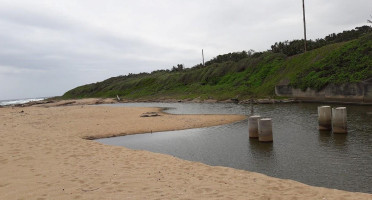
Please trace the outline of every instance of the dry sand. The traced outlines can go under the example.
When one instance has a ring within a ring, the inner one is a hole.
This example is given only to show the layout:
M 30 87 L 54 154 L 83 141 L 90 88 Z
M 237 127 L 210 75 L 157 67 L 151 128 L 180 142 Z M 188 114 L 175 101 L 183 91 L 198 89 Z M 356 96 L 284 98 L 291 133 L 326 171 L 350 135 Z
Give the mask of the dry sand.
M 354 193 L 331 189 L 310 186 L 291 180 L 285 180 L 269 177 L 261 174 L 224 167 L 215 167 L 195 162 L 185 161 L 171 156 L 144 151 L 132 150 L 123 147 L 107 146 L 91 140 L 82 139 L 89 137 L 99 137 L 191 128 L 217 125 L 242 120 L 246 116 L 232 115 L 173 115 L 161 113 L 161 116 L 144 118 L 138 117 L 145 112 L 159 112 L 157 108 L 144 108 L 77 106 L 43 107 L 35 107 L 0 108 L 0 199 L 151 199 L 364 199 L 372 199 L 372 194 Z

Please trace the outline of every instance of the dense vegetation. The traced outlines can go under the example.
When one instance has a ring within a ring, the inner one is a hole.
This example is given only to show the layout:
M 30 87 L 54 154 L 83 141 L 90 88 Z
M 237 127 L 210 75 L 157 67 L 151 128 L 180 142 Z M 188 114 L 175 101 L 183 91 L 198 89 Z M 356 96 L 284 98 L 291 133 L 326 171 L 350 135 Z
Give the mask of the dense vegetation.
M 327 45 L 342 42 L 344 42 L 359 38 L 361 36 L 367 33 L 372 32 L 372 28 L 369 26 L 363 26 L 361 27 L 357 27 L 352 30 L 343 31 L 342 33 L 333 33 L 323 38 L 314 40 L 307 40 L 307 49 L 310 50 L 316 49 Z M 275 53 L 282 53 L 288 56 L 296 55 L 304 52 L 304 40 L 294 40 L 290 41 L 278 42 L 271 46 L 271 51 Z M 248 52 L 244 51 L 240 52 L 235 52 L 222 55 L 219 55 L 204 64 L 208 65 L 216 63 L 221 63 L 229 61 L 233 61 L 236 62 L 242 59 L 247 58 L 251 56 L 257 56 L 261 54 L 261 52 L 254 52 L 254 50 L 249 50 Z
M 124 98 L 131 99 L 141 98 L 146 99 L 166 98 L 189 99 L 197 98 L 206 99 L 211 98 L 221 100 L 231 98 L 243 99 L 253 97 L 274 96 L 274 89 L 276 84 L 283 80 L 287 80 L 295 87 L 305 89 L 309 87 L 315 89 L 320 90 L 330 83 L 337 84 L 360 81 L 372 77 L 372 33 L 360 33 L 358 28 L 352 31 L 352 37 L 346 32 L 329 36 L 334 39 L 326 39 L 328 45 L 300 54 L 294 55 L 279 51 L 270 50 L 265 52 L 246 51 L 221 55 L 207 62 L 205 66 L 200 64 L 190 68 L 185 68 L 180 64 L 170 70 L 160 70 L 149 73 L 132 74 L 110 78 L 104 81 L 78 87 L 65 93 L 62 98 L 109 97 L 114 97 L 118 95 Z M 354 38 L 358 38 L 345 42 L 346 38 Z M 291 41 L 287 44 L 291 47 Z
M 361 36 L 372 31 L 372 28 L 368 26 L 361 26 L 363 27 L 358 27 L 352 30 L 344 31 L 341 33 L 337 33 L 339 34 L 334 33 L 330 34 L 324 38 L 320 39 L 316 39 L 315 41 L 311 40 L 307 40 L 307 49 L 310 50 L 316 49 L 322 47 L 326 45 L 342 42 L 348 41 L 359 38 Z M 277 53 L 283 53 L 289 56 L 295 55 L 304 52 L 304 40 L 291 40 L 293 41 L 288 41 L 276 43 L 273 45 L 271 47 L 272 52 Z

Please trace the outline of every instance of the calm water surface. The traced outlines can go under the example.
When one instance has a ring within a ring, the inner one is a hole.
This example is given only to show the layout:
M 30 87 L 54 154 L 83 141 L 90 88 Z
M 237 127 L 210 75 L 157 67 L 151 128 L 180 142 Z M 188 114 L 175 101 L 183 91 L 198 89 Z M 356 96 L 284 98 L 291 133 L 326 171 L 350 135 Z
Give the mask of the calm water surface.
M 318 132 L 317 127 L 317 107 L 321 104 L 299 104 L 270 104 L 254 106 L 254 114 L 272 118 L 274 143 L 260 143 L 256 140 L 248 138 L 248 126 L 247 120 L 226 125 L 204 128 L 134 135 L 96 140 L 105 144 L 123 146 L 133 149 L 138 149 L 161 153 L 168 154 L 187 160 L 202 162 L 209 165 L 229 167 L 257 172 L 275 177 L 294 180 L 311 185 L 353 191 L 372 193 L 372 106 L 356 106 L 346 105 L 348 114 L 348 134 L 333 134 L 329 132 Z M 236 114 L 251 115 L 250 106 L 246 105 L 230 104 L 167 103 L 129 103 L 127 104 L 115 104 L 111 106 L 166 107 L 166 112 L 177 114 Z M 343 105 L 331 105 L 335 107 Z

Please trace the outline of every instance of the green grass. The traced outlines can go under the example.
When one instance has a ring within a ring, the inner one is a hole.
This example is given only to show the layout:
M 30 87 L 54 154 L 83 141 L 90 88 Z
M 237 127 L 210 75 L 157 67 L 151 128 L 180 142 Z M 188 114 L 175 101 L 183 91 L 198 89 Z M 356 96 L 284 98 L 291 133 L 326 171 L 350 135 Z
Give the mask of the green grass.
M 358 39 L 347 42 L 333 44 L 301 54 L 289 57 L 282 54 L 267 52 L 262 53 L 258 56 L 246 58 L 236 62 L 215 63 L 205 67 L 188 69 L 176 72 L 160 71 L 149 74 L 144 73 L 136 75 L 114 77 L 101 82 L 80 86 L 65 93 L 62 98 L 113 97 L 117 95 L 127 99 L 152 99 L 165 98 L 188 99 L 198 98 L 205 99 L 211 98 L 221 100 L 232 98 L 247 99 L 253 97 L 275 97 L 275 87 L 281 80 L 289 80 L 292 86 L 303 89 L 309 88 L 320 90 L 329 84 L 339 84 L 357 82 L 372 77 L 372 34 L 368 34 Z

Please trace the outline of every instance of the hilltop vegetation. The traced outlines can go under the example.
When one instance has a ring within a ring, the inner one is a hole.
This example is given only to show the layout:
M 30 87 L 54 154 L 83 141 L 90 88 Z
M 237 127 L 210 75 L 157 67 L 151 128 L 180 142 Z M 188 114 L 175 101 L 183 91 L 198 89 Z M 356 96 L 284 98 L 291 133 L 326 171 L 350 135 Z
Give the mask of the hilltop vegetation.
M 151 99 L 166 98 L 189 99 L 197 98 L 206 99 L 210 98 L 220 100 L 232 98 L 246 99 L 252 97 L 275 97 L 274 89 L 276 84 L 283 80 L 289 81 L 292 86 L 303 89 L 310 88 L 319 90 L 331 83 L 338 84 L 356 82 L 372 77 L 372 33 L 370 27 L 366 26 L 338 34 L 332 34 L 324 39 L 309 42 L 313 44 L 309 52 L 299 54 L 298 40 L 274 44 L 271 50 L 263 52 L 245 51 L 220 55 L 207 62 L 205 66 L 200 64 L 186 69 L 180 64 L 170 70 L 160 70 L 149 73 L 132 74 L 110 78 L 104 81 L 78 87 L 65 93 L 62 98 L 110 97 L 120 96 L 127 99 Z

